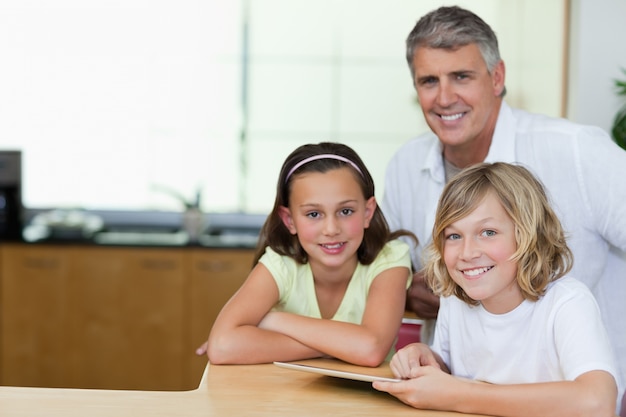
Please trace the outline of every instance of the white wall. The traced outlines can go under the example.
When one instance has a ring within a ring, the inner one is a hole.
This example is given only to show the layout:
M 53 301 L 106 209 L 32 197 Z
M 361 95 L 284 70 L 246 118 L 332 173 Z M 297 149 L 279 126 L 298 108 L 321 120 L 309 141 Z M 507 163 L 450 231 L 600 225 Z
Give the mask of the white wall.
M 567 116 L 572 120 L 582 123 L 596 125 L 610 132 L 614 116 L 625 101 L 615 94 L 614 79 L 626 79 L 620 68 L 626 68 L 626 0 L 571 0 L 572 7 L 571 30 L 571 41 L 569 95 Z

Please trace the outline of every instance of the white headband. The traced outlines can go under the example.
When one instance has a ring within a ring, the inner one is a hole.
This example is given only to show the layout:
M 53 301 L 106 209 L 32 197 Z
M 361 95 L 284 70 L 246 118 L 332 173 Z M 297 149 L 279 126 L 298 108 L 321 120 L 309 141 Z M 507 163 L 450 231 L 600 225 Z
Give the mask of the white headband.
M 288 173 L 285 179 L 285 184 L 291 176 L 297 169 L 306 164 L 315 160 L 324 159 L 333 159 L 345 162 L 351 165 L 355 169 L 363 176 L 361 169 L 352 161 L 344 157 L 338 155 L 330 154 L 322 154 L 318 155 L 315 155 L 307 158 L 294 165 Z

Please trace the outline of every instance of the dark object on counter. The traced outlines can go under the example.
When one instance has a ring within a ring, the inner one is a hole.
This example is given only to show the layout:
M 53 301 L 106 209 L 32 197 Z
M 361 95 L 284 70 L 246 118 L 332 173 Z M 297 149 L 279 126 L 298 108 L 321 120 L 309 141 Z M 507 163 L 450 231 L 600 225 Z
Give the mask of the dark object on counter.
M 10 241 L 21 240 L 22 232 L 22 220 L 23 210 L 21 198 L 21 151 L 5 151 L 0 151 L 0 241 Z

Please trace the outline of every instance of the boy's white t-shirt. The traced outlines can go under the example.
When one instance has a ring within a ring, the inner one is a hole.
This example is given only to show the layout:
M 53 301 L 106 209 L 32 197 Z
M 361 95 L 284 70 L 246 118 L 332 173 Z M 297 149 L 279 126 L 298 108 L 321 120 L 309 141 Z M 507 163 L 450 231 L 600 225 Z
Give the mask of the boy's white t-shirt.
M 596 301 L 587 286 L 570 277 L 564 277 L 550 284 L 545 295 L 535 302 L 526 300 L 510 312 L 498 315 L 490 313 L 481 306 L 471 306 L 454 296 L 442 298 L 432 347 L 433 351 L 439 353 L 453 375 L 498 384 L 506 384 L 572 380 L 586 372 L 594 370 L 603 370 L 613 374 L 620 388 L 614 356 Z

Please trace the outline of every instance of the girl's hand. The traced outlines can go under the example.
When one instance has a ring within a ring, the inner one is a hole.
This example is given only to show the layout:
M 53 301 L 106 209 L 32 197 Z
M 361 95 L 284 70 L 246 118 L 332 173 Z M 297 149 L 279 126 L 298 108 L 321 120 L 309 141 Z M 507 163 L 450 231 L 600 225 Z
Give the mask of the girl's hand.
M 393 357 L 390 363 L 390 367 L 396 378 L 407 379 L 416 378 L 420 373 L 420 368 L 423 366 L 431 366 L 437 369 L 441 369 L 441 367 L 432 351 L 426 344 L 420 343 L 414 343 L 406 346 L 397 352 Z
M 201 356 L 206 355 L 208 350 L 208 341 L 206 341 L 200 346 L 196 349 L 196 355 Z

